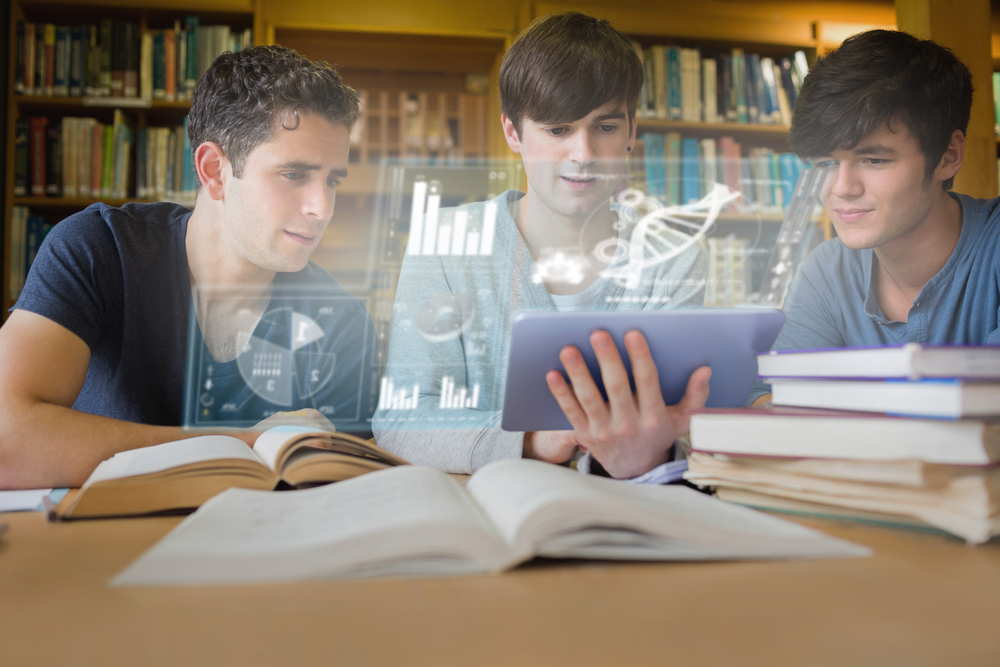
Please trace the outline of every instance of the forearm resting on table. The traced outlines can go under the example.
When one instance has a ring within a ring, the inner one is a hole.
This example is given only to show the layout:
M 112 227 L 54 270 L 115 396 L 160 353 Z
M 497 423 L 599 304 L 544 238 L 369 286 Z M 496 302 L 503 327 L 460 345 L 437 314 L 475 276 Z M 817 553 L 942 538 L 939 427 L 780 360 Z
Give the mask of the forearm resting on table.
M 137 424 L 85 413 L 62 406 L 42 402 L 12 401 L 7 398 L 0 409 L 0 489 L 64 487 L 79 487 L 100 463 L 119 452 L 205 434 L 201 432 L 174 427 Z M 252 444 L 256 432 L 231 430 L 226 432 Z

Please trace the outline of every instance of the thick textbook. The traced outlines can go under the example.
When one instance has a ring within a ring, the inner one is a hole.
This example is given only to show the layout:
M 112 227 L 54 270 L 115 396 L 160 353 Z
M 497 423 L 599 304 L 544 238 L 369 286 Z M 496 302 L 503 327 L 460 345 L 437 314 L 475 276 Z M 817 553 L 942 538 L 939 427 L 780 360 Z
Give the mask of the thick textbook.
M 771 385 L 773 405 L 807 407 L 945 418 L 1000 416 L 1000 382 L 969 382 L 949 379 L 903 380 L 823 380 L 792 378 L 777 378 L 767 380 Z
M 811 460 L 789 461 L 693 453 L 684 479 L 701 486 L 717 487 L 723 497 L 740 501 L 739 491 L 827 507 L 826 515 L 850 518 L 852 512 L 871 513 L 865 520 L 873 520 L 874 515 L 882 515 L 884 523 L 890 523 L 889 517 L 896 517 L 899 524 L 921 524 L 949 532 L 974 544 L 983 543 L 1000 533 L 1000 469 L 920 464 L 910 461 L 870 463 Z M 775 502 L 771 504 L 777 509 L 792 510 L 791 503 Z M 765 500 L 756 499 L 755 506 L 768 507 Z M 908 478 L 914 470 L 919 471 L 919 478 Z M 851 466 L 856 470 L 854 475 L 846 474 Z M 847 512 L 838 512 L 835 508 L 845 508 Z
M 841 349 L 778 351 L 758 355 L 758 374 L 764 378 L 791 377 L 836 378 L 921 378 L 1000 379 L 1000 346 L 926 346 L 916 343 L 909 343 L 900 347 L 845 348 Z
M 890 461 L 908 459 L 948 465 L 990 465 L 1000 460 L 1000 422 L 968 419 L 956 420 L 922 419 L 888 416 L 873 413 L 847 412 L 798 408 L 738 409 L 709 409 L 698 410 L 691 416 L 690 435 L 692 448 L 697 451 L 755 456 L 798 457 Z
M 294 426 L 277 426 L 260 435 L 252 448 L 236 437 L 217 435 L 202 436 L 119 453 L 99 465 L 78 492 L 70 492 L 50 513 L 50 518 L 71 519 L 137 515 L 194 509 L 213 496 L 231 487 L 270 490 L 283 482 L 294 487 L 338 481 L 401 464 L 405 461 L 355 436 Z
M 187 585 L 387 576 L 432 576 L 501 572 L 535 556 L 632 560 L 711 560 L 862 556 L 869 550 L 778 518 L 726 503 L 682 486 L 634 485 L 587 475 L 539 461 L 517 459 L 491 463 L 470 477 L 466 489 L 446 474 L 427 467 L 403 466 L 316 489 L 275 493 L 231 489 L 208 501 L 117 577 L 112 585 Z

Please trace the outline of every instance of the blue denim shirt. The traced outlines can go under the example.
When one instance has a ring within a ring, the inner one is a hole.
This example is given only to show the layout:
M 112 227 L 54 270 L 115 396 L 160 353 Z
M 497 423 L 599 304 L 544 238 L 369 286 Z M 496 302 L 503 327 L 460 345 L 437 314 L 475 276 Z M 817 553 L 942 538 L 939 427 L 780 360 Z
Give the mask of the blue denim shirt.
M 845 247 L 839 239 L 833 239 L 818 246 L 803 263 L 791 284 L 784 305 L 786 322 L 772 349 L 779 350 L 901 345 L 910 342 L 926 344 L 1000 344 L 1000 199 L 984 200 L 951 193 L 963 208 L 963 225 L 958 243 L 944 267 L 925 284 L 909 311 L 906 323 L 887 319 L 878 304 L 871 280 L 875 256 L 872 249 L 854 250 Z M 747 406 L 771 388 L 759 379 L 748 397 Z

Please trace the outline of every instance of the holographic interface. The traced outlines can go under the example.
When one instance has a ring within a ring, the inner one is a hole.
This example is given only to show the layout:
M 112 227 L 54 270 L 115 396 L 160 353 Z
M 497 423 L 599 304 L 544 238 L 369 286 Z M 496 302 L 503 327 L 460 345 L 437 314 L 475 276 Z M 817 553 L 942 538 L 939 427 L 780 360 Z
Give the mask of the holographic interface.
M 763 154 L 749 159 L 705 161 L 661 158 L 647 152 L 638 159 L 590 165 L 498 163 L 451 164 L 385 163 L 380 176 L 369 266 L 380 367 L 375 429 L 493 428 L 499 426 L 512 318 L 519 312 L 535 310 L 624 310 L 748 306 L 779 307 L 796 262 L 823 236 L 817 227 L 819 191 L 824 175 L 789 155 Z M 563 225 L 559 243 L 529 249 L 523 240 L 543 225 Z M 553 216 L 527 219 L 523 198 L 528 182 Z
M 277 412 L 311 408 L 319 411 L 343 431 L 364 432 L 370 429 L 370 418 L 377 401 L 377 362 L 374 336 L 365 301 L 308 287 L 275 285 L 267 303 L 259 313 L 242 307 L 244 296 L 234 289 L 195 295 L 204 311 L 190 316 L 185 395 L 185 427 L 251 426 Z M 235 352 L 216 359 L 202 333 L 198 317 L 211 321 L 212 313 L 235 313 L 234 319 L 243 324 L 235 334 L 235 344 L 228 347 Z

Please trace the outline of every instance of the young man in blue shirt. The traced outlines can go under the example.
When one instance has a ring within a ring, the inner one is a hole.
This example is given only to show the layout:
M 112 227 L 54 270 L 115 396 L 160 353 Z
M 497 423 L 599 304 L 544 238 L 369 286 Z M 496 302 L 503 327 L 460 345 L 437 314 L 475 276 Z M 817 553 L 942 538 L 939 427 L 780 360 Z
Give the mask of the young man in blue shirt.
M 820 59 L 808 74 L 796 103 L 791 132 L 791 146 L 801 158 L 836 167 L 821 197 L 838 236 L 816 248 L 797 271 L 785 301 L 786 322 L 773 348 L 779 350 L 908 344 L 1000 344 L 1000 199 L 980 200 L 950 191 L 954 176 L 962 166 L 973 91 L 970 72 L 948 49 L 902 32 L 875 30 L 849 38 L 840 48 Z M 770 399 L 769 386 L 759 381 L 747 401 L 760 406 Z
M 197 349 L 211 356 L 208 399 L 196 394 L 201 409 L 226 404 L 243 407 L 250 424 L 313 390 L 306 385 L 292 386 L 290 368 L 266 368 L 268 380 L 259 387 L 249 386 L 258 368 L 239 364 L 240 353 L 259 345 L 259 359 L 292 361 L 299 358 L 336 359 L 329 384 L 314 389 L 334 416 L 350 411 L 370 376 L 364 360 L 375 349 L 374 329 L 364 306 L 309 260 L 333 214 L 337 186 L 347 174 L 350 128 L 358 116 L 357 96 L 326 63 L 311 63 L 293 51 L 277 47 L 262 47 L 221 55 L 197 83 L 188 124 L 199 188 L 194 212 L 170 203 L 128 204 L 118 209 L 99 203 L 57 224 L 42 246 L 8 322 L 0 330 L 0 488 L 79 486 L 102 460 L 124 450 L 166 442 L 195 434 L 180 430 L 190 311 Z M 265 313 L 297 311 L 302 291 L 331 301 L 330 314 L 302 343 L 291 341 L 292 332 Z M 282 390 L 278 403 L 264 400 L 270 386 Z M 256 432 L 235 430 L 231 432 L 252 444 Z M 214 298 L 221 288 L 227 298 Z

